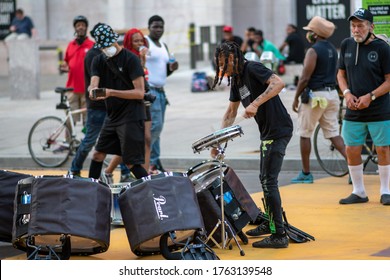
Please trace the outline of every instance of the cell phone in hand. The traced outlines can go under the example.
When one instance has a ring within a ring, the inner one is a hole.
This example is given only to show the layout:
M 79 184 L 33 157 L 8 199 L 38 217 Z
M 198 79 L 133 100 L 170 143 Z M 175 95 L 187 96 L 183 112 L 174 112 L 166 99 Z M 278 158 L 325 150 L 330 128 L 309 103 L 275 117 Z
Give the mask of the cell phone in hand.
M 95 98 L 99 97 L 105 97 L 106 95 L 106 89 L 104 88 L 95 88 L 97 89 L 93 89 L 92 92 L 93 98 L 97 99 Z

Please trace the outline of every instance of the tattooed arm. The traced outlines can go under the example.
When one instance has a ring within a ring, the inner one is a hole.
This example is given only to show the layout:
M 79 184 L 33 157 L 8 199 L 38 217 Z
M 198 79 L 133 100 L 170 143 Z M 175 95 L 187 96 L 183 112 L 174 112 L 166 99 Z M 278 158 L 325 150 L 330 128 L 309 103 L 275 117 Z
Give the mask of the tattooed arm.
M 245 108 L 245 112 L 243 116 L 246 118 L 250 118 L 256 115 L 258 108 L 259 107 L 270 99 L 279 94 L 285 85 L 281 78 L 275 74 L 272 74 L 270 78 L 266 82 L 268 85 L 267 89 L 254 100 L 250 105 Z

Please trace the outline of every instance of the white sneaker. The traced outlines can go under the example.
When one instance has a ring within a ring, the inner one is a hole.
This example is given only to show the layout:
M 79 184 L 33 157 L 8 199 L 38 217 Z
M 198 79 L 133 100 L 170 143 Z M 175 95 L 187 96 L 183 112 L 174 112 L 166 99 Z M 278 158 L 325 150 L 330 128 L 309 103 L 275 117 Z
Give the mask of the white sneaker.
M 103 182 L 108 185 L 110 185 L 114 184 L 113 175 L 112 173 L 106 173 L 105 170 L 101 173 L 100 180 Z

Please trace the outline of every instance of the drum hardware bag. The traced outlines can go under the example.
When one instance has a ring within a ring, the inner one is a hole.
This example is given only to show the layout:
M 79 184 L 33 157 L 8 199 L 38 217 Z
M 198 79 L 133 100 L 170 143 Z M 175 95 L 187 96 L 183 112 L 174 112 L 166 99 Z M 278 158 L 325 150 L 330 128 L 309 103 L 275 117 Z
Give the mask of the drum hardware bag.
M 168 232 L 161 236 L 160 241 L 160 246 L 161 252 L 164 258 L 168 260 L 219 260 L 219 258 L 209 245 L 207 245 L 200 237 L 200 233 L 195 235 L 194 238 L 188 238 L 186 244 L 175 242 L 176 237 L 174 232 Z M 171 241 L 179 247 L 184 247 L 180 252 L 171 252 L 168 247 L 168 236 Z
M 110 237 L 110 226 L 111 192 L 107 185 L 92 179 L 77 179 L 55 176 L 43 176 L 41 177 L 30 177 L 19 181 L 16 189 L 14 201 L 14 212 L 12 238 L 12 242 L 15 248 L 26 251 L 29 259 L 41 259 L 42 255 L 57 255 L 62 259 L 67 259 L 71 255 L 89 255 L 104 252 L 108 249 Z
M 255 220 L 259 213 L 259 209 L 256 205 L 253 200 L 232 168 L 228 167 L 224 173 L 223 185 L 224 193 L 224 209 L 227 225 L 233 229 L 234 233 L 238 235 L 245 245 L 248 243 L 248 239 L 242 230 L 249 222 Z M 205 226 L 207 233 L 210 234 L 221 216 L 220 198 L 220 178 L 216 177 L 212 183 L 208 186 L 206 190 L 198 192 L 197 195 Z M 213 236 L 219 244 L 221 241 L 221 232 L 216 230 Z M 208 241 L 208 245 L 212 246 L 212 242 Z
M 203 229 L 204 225 L 195 193 L 191 181 L 184 173 L 179 174 L 166 174 L 156 178 L 154 176 L 144 181 L 137 181 L 130 184 L 119 196 L 119 204 L 131 251 L 138 256 L 160 254 L 160 237 L 167 232 L 175 231 L 178 242 L 185 240 L 189 237 L 193 236 L 199 229 Z M 178 250 L 177 246 L 172 243 L 168 246 L 170 250 Z
M 12 242 L 12 232 L 14 211 L 14 207 L 15 191 L 19 180 L 31 177 L 31 175 L 8 171 L 4 170 L 0 170 L 0 241 L 7 242 Z

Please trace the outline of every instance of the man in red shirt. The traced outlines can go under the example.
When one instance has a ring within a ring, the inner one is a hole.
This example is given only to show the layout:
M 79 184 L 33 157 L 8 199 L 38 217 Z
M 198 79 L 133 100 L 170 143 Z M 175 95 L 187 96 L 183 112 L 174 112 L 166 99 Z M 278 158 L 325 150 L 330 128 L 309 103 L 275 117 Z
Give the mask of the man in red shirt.
M 84 66 L 84 60 L 86 53 L 94 46 L 94 42 L 87 37 L 88 19 L 81 15 L 74 18 L 73 22 L 76 38 L 68 44 L 65 56 L 64 61 L 60 66 L 60 70 L 64 72 L 68 72 L 68 79 L 65 87 L 73 87 L 75 91 L 66 93 L 72 110 L 74 110 L 86 107 L 85 99 Z M 80 120 L 79 115 L 75 115 L 74 118 L 75 122 Z M 83 116 L 83 120 L 85 123 L 85 113 Z

